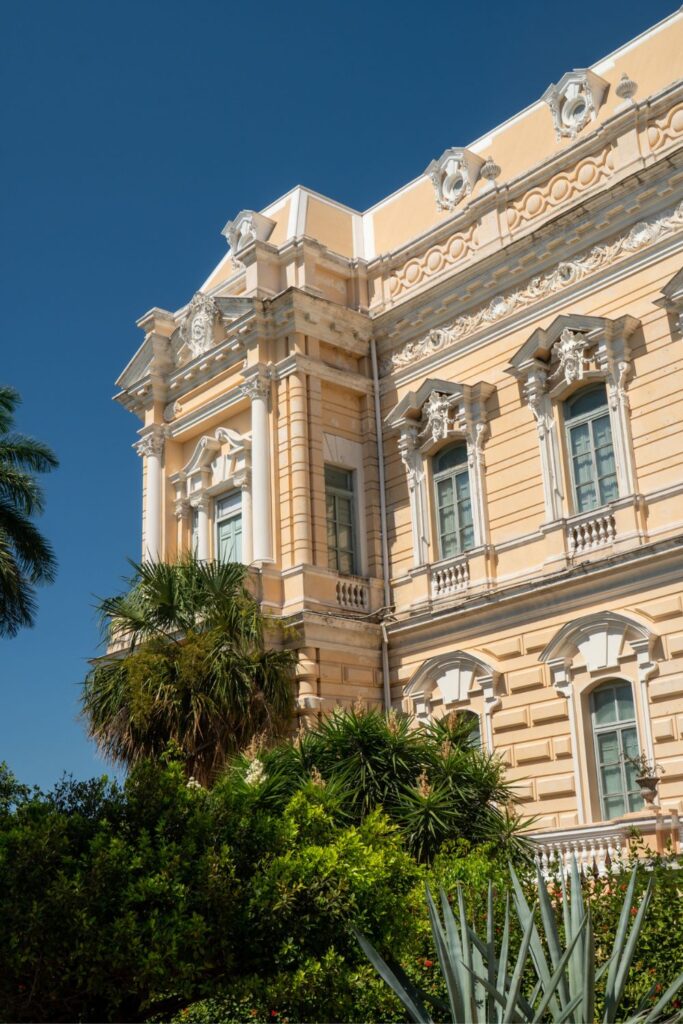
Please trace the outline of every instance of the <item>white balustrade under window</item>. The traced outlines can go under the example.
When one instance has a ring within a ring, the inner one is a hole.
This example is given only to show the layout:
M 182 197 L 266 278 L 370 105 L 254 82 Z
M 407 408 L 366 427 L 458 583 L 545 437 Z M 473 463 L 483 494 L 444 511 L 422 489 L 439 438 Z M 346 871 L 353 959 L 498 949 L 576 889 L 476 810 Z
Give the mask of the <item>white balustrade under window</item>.
M 567 528 L 567 543 L 570 556 L 586 553 L 614 542 L 616 535 L 616 529 L 614 517 L 610 512 L 604 514 L 600 514 L 569 524 Z
M 603 833 L 586 835 L 575 834 L 571 836 L 547 838 L 537 837 L 533 841 L 536 847 L 535 860 L 546 880 L 559 877 L 560 873 L 568 876 L 574 857 L 582 874 L 595 873 L 605 875 L 610 869 L 618 871 L 628 854 L 628 847 L 625 831 L 611 831 Z
M 444 597 L 465 591 L 469 583 L 469 567 L 467 558 L 460 557 L 447 563 L 440 563 L 431 567 L 431 594 L 433 599 Z

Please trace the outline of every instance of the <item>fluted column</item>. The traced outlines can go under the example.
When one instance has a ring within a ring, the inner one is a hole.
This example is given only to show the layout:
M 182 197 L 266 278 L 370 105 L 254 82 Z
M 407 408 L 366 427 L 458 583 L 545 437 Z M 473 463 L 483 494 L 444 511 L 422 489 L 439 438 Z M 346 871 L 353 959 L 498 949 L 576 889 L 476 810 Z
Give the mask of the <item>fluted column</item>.
M 161 547 L 162 483 L 162 458 L 164 443 L 163 428 L 155 425 L 134 445 L 136 451 L 145 461 L 145 478 L 146 482 L 144 510 L 144 528 L 143 559 L 158 560 L 162 555 Z
M 247 379 L 241 389 L 251 402 L 252 437 L 251 448 L 252 467 L 251 472 L 252 493 L 253 561 L 273 562 L 273 543 L 271 515 L 271 478 L 268 403 L 270 388 L 270 382 L 264 370 L 257 367 L 256 373 Z

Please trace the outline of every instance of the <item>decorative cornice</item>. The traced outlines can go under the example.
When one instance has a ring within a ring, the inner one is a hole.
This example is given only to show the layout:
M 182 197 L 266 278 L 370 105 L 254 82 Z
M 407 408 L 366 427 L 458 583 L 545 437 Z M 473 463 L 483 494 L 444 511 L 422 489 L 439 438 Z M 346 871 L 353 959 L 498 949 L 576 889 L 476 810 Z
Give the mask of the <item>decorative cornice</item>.
M 531 278 L 525 285 L 508 293 L 496 296 L 474 313 L 462 315 L 446 328 L 432 330 L 421 340 L 409 343 L 382 363 L 381 371 L 384 375 L 449 348 L 477 331 L 509 316 L 521 309 L 531 305 L 603 269 L 622 257 L 636 252 L 683 228 L 683 202 L 650 220 L 638 222 L 625 234 L 606 244 L 594 246 L 570 260 L 559 262 L 553 270 L 544 275 Z

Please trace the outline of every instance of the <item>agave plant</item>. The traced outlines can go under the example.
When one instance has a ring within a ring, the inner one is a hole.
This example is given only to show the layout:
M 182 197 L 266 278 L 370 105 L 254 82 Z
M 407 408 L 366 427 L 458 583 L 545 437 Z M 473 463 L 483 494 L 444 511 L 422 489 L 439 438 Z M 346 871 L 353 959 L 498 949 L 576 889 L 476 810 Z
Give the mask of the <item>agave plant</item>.
M 496 951 L 493 887 L 489 884 L 486 935 L 483 939 L 467 920 L 463 890 L 457 886 L 457 918 L 442 889 L 440 896 L 442 919 L 428 888 L 427 903 L 435 949 L 447 989 L 452 1024 L 500 1024 L 551 1021 L 555 1024 L 588 1024 L 596 1020 L 596 993 L 604 978 L 604 1011 L 601 1024 L 655 1024 L 683 984 L 683 973 L 668 988 L 654 1006 L 649 1004 L 656 989 L 654 984 L 635 1016 L 625 1018 L 620 1012 L 629 973 L 652 893 L 652 879 L 636 907 L 634 903 L 637 868 L 631 874 L 610 956 L 603 965 L 597 967 L 590 907 L 585 904 L 576 860 L 572 863 L 570 889 L 562 877 L 562 920 L 564 939 L 543 878 L 538 873 L 538 904 L 530 907 L 514 869 L 510 867 L 514 908 L 523 936 L 515 957 L 510 950 L 511 919 L 509 895 L 506 902 L 501 942 Z M 433 1024 L 427 1005 L 434 1000 L 415 987 L 398 965 L 389 966 L 363 935 L 355 932 L 360 945 L 379 974 L 401 1000 L 412 1019 L 420 1024 Z M 531 991 L 524 992 L 523 981 L 530 968 L 536 979 Z M 683 1011 L 667 1017 L 667 1021 L 682 1021 Z M 540 911 L 541 931 L 537 924 L 536 913 Z

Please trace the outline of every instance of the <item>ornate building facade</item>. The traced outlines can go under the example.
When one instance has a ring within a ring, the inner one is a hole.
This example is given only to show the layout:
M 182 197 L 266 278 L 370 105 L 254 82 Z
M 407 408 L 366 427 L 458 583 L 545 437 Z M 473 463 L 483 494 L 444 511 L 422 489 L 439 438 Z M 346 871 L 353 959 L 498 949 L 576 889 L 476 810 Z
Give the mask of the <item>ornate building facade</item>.
M 469 147 L 451 147 L 417 178 L 363 214 L 299 186 L 260 212 L 244 210 L 226 225 L 227 254 L 185 307 L 175 312 L 154 308 L 138 321 L 145 340 L 119 379 L 119 400 L 144 421 L 137 446 L 143 469 L 143 554 L 171 559 L 192 548 L 202 558 L 238 559 L 252 566 L 254 585 L 266 611 L 298 627 L 300 656 L 297 702 L 303 720 L 355 699 L 403 708 L 424 720 L 456 708 L 478 716 L 481 744 L 500 755 L 549 846 L 576 842 L 586 856 L 617 841 L 635 815 L 645 830 L 676 828 L 683 787 L 683 16 L 679 12 L 592 67 L 567 71 L 537 102 Z M 663 767 L 656 808 L 645 808 L 628 757 L 640 753 Z

